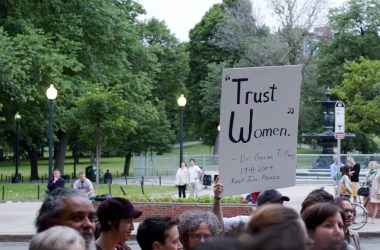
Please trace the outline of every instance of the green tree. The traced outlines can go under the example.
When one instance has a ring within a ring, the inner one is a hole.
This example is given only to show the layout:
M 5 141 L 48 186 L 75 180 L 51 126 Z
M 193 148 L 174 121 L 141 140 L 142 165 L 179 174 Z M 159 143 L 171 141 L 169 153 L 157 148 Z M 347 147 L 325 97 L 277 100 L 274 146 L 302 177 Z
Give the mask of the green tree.
M 123 100 L 121 94 L 114 91 L 99 84 L 94 84 L 87 86 L 89 87 L 85 94 L 79 98 L 76 104 L 78 106 L 76 116 L 81 118 L 77 121 L 81 130 L 80 139 L 88 143 L 89 146 L 96 149 L 96 166 L 97 168 L 96 183 L 99 184 L 101 149 L 103 144 L 107 141 L 115 140 L 118 134 L 117 131 L 124 127 L 133 125 L 133 123 L 128 123 L 124 116 L 124 114 L 127 104 L 127 102 Z
M 369 60 L 362 57 L 357 61 L 347 62 L 344 66 L 345 73 L 343 75 L 344 81 L 331 90 L 345 103 L 346 109 L 346 127 L 348 131 L 358 133 L 361 138 L 368 140 L 365 134 L 372 135 L 380 135 L 380 111 L 379 107 L 380 103 L 380 60 Z M 371 142 L 366 145 L 360 145 L 360 148 L 353 148 L 355 145 L 350 149 L 356 149 L 366 153 L 370 152 L 376 149 L 373 142 Z M 360 143 L 359 139 L 356 144 Z
M 20 144 L 23 149 L 27 151 L 31 165 L 31 176 L 34 180 L 39 178 L 37 161 L 41 150 L 42 145 L 46 144 L 48 113 L 48 102 L 45 93 L 49 83 L 61 83 L 63 78 L 63 72 L 65 68 L 75 71 L 76 63 L 71 59 L 61 54 L 59 50 L 54 45 L 53 38 L 45 34 L 40 30 L 30 28 L 23 34 L 19 34 L 14 37 L 8 36 L 6 32 L 2 32 L 1 37 L 6 38 L 12 47 L 2 55 L 7 57 L 7 62 L 2 61 L 3 69 L 7 76 L 1 80 L 4 91 L 1 92 L 1 100 L 8 100 L 4 106 L 4 113 L 7 121 L 4 125 L 8 138 L 13 145 L 13 124 L 14 114 L 19 111 L 22 116 L 20 124 L 22 129 L 20 135 Z
M 342 83 L 344 70 L 343 66 L 346 61 L 351 61 L 356 60 L 361 56 L 370 59 L 380 59 L 380 39 L 378 31 L 380 26 L 379 18 L 380 14 L 380 3 L 376 0 L 350 0 L 341 7 L 331 10 L 329 16 L 331 30 L 333 37 L 332 42 L 327 42 L 322 46 L 318 56 L 318 79 L 319 85 L 326 86 L 333 86 Z

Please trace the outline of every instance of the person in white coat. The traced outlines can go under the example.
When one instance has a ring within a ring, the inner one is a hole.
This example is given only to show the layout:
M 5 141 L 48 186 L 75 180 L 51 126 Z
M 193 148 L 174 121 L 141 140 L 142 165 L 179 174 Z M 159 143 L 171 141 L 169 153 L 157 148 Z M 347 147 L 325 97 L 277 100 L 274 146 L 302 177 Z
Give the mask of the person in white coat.
M 179 196 L 181 199 L 181 194 L 183 198 L 186 198 L 186 187 L 189 183 L 189 174 L 188 170 L 186 166 L 186 162 L 184 161 L 182 161 L 178 170 L 177 171 L 175 180 L 175 184 L 178 188 Z

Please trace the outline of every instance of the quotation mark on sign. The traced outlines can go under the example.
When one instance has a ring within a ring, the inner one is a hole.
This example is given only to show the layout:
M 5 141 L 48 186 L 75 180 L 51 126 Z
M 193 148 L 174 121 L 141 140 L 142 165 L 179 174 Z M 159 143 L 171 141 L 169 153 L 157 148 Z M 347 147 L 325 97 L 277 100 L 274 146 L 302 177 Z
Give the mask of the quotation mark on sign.
M 225 81 L 231 80 L 230 79 L 230 75 L 228 73 L 225 77 Z
M 289 111 L 286 113 L 290 114 L 293 114 L 294 112 L 294 108 L 289 108 Z

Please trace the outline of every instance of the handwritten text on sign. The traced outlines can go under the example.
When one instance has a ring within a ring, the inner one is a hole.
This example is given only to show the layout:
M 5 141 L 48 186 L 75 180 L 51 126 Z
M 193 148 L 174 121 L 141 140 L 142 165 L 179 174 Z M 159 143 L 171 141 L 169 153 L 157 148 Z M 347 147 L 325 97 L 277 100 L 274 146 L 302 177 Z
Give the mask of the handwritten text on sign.
M 220 176 L 222 183 L 226 186 L 224 195 L 240 194 L 294 185 L 295 181 L 297 134 L 299 106 L 299 98 L 301 78 L 301 66 L 283 66 L 277 67 L 227 69 L 223 70 L 223 76 L 221 106 L 221 124 L 219 153 L 220 157 Z

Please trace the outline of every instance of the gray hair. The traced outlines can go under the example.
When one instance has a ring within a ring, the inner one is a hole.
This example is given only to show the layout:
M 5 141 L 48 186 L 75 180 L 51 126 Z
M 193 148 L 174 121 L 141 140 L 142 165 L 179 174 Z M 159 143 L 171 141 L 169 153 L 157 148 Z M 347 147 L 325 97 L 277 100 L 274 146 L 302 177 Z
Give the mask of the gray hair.
M 46 224 L 47 221 L 53 222 L 54 224 L 59 220 L 58 216 L 64 208 L 64 203 L 63 205 L 62 199 L 66 197 L 78 197 L 78 196 L 87 198 L 87 196 L 83 193 L 78 190 L 63 188 L 57 188 L 48 195 L 44 201 L 38 213 L 35 221 L 35 225 L 38 233 L 43 231 L 49 228 Z
M 43 232 L 36 234 L 32 239 L 29 246 L 29 250 L 63 250 L 67 249 L 71 245 L 77 243 L 81 245 L 83 250 L 85 249 L 85 244 L 84 240 L 79 233 L 79 232 L 69 227 L 63 226 L 55 226 Z
M 178 227 L 179 233 L 179 238 L 185 249 L 189 248 L 188 242 L 188 238 L 190 234 L 197 230 L 201 223 L 206 223 L 213 237 L 219 236 L 221 231 L 221 227 L 217 218 L 216 215 L 209 211 L 195 210 L 193 211 L 189 211 L 182 213 L 179 217 L 180 222 Z

